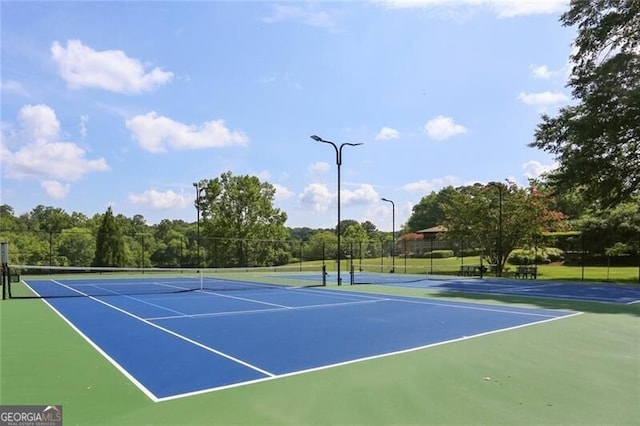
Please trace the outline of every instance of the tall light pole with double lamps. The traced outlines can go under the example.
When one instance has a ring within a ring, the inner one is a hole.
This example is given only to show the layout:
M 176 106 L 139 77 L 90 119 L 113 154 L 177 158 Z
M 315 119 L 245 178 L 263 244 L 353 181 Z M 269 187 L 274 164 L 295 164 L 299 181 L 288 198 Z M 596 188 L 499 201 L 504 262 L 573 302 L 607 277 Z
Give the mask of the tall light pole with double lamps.
M 335 150 L 336 155 L 337 175 L 337 229 L 337 284 L 342 285 L 341 274 L 341 231 L 340 227 L 341 217 L 341 204 L 340 200 L 341 184 L 341 175 L 342 153 L 343 146 L 355 146 L 362 145 L 362 143 L 343 143 L 338 147 L 335 143 L 323 139 L 315 134 L 310 137 L 315 141 L 326 143 L 332 145 Z
M 394 273 L 395 271 L 395 216 L 395 204 L 393 201 L 386 198 L 381 198 L 381 200 L 387 202 L 391 203 L 392 207 L 392 248 L 391 252 L 392 260 L 392 268 L 391 272 Z
M 197 212 L 197 243 L 196 241 L 197 249 L 197 263 L 196 268 L 200 268 L 201 264 L 200 257 L 200 201 L 201 193 L 206 188 L 200 187 L 198 183 L 192 183 L 196 190 L 196 195 L 195 204 Z

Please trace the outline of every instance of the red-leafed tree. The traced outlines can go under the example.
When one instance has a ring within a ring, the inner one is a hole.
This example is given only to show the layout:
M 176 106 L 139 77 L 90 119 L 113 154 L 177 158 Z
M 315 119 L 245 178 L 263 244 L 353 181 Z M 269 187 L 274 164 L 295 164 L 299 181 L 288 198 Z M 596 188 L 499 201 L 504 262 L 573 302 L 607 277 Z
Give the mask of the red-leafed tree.
M 492 263 L 498 265 L 498 270 L 502 271 L 510 252 L 515 248 L 539 245 L 544 233 L 556 229 L 563 217 L 562 213 L 552 210 L 553 201 L 549 196 L 533 187 L 527 188 L 520 188 L 513 183 L 490 182 L 486 185 L 477 184 L 469 187 L 458 188 L 447 204 L 442 206 L 446 217 L 443 223 L 447 228 L 447 238 L 470 241 L 483 251 L 484 256 Z

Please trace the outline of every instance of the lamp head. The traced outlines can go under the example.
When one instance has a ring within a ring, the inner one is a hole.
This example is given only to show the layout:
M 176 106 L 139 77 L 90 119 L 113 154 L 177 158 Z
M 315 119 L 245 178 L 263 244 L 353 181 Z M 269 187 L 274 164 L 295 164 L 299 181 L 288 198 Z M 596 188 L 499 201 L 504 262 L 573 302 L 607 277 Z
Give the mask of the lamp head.
M 310 138 L 316 141 L 323 141 L 321 137 L 320 139 L 320 137 L 316 135 L 309 136 L 312 137 Z

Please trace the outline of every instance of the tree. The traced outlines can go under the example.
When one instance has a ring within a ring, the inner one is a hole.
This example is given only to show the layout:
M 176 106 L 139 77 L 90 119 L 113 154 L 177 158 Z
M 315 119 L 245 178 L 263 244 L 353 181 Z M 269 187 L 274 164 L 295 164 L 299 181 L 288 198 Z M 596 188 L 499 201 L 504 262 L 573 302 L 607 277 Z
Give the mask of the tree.
M 267 182 L 261 182 L 257 176 L 233 176 L 231 172 L 226 172 L 216 179 L 200 181 L 199 186 L 205 190 L 198 202 L 204 224 L 204 245 L 217 259 L 217 266 L 265 266 L 286 263 L 288 258 L 287 249 L 282 242 L 289 236 L 285 225 L 287 214 L 273 206 L 275 187 Z
M 568 85 L 572 90 L 576 103 L 561 109 L 556 117 L 544 114 L 535 134 L 535 140 L 530 145 L 555 155 L 560 166 L 547 177 L 559 193 L 575 189 L 595 207 L 610 207 L 629 200 L 640 191 L 640 91 L 640 2 L 636 0 L 572 0 L 570 10 L 561 16 L 561 22 L 566 26 L 578 26 L 574 52 L 571 56 L 574 65 Z
M 433 191 L 428 195 L 422 198 L 419 203 L 413 206 L 412 213 L 407 222 L 407 232 L 414 232 L 434 226 L 443 222 L 445 215 L 441 206 L 447 204 L 451 196 L 455 193 L 455 189 L 451 185 L 437 192 Z
M 96 248 L 93 262 L 93 266 L 106 266 L 121 267 L 125 266 L 126 258 L 124 239 L 121 231 L 115 220 L 111 207 L 109 207 L 104 215 L 96 237 Z
M 368 221 L 362 222 L 362 226 L 365 230 L 369 239 L 376 237 L 379 231 L 375 225 L 371 222 L 367 220 Z
M 367 231 L 364 226 L 358 223 L 349 226 L 343 233 L 344 242 L 344 246 L 341 247 L 344 254 L 353 258 L 362 258 L 367 256 L 367 252 L 369 241 L 369 237 Z
M 447 238 L 468 241 L 465 245 L 472 244 L 483 249 L 485 255 L 502 270 L 510 252 L 517 247 L 533 246 L 542 240 L 543 232 L 553 229 L 554 224 L 562 219 L 562 214 L 550 209 L 551 200 L 542 193 L 533 187 L 527 189 L 519 188 L 513 183 L 492 182 L 486 185 L 477 184 L 472 186 L 459 188 L 452 194 L 448 203 L 443 205 L 445 216 L 443 224 L 447 229 Z
M 631 202 L 621 204 L 614 208 L 583 216 L 576 224 L 577 228 L 582 232 L 582 236 L 584 247 L 590 254 L 602 256 L 606 254 L 607 248 L 625 246 L 628 250 L 629 254 L 633 251 L 640 254 L 640 197 Z
M 314 233 L 310 238 L 308 242 L 304 247 L 304 258 L 308 260 L 316 260 L 328 258 L 333 258 L 337 250 L 337 237 L 334 231 L 322 230 Z
M 56 247 L 59 258 L 59 263 L 64 266 L 86 266 L 91 264 L 96 251 L 95 249 L 96 239 L 92 233 L 86 228 L 70 228 L 62 230 L 58 238 Z
M 345 232 L 349 227 L 353 225 L 360 226 L 359 222 L 353 219 L 345 219 L 340 221 L 340 232 L 341 238 L 345 233 Z

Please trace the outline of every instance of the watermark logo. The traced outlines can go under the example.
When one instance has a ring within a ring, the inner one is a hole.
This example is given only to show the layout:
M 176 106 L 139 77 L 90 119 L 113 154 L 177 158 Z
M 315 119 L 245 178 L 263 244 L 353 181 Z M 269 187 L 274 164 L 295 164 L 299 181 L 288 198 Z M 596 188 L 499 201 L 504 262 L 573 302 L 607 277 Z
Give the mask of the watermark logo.
M 62 426 L 62 405 L 0 405 L 0 426 Z

